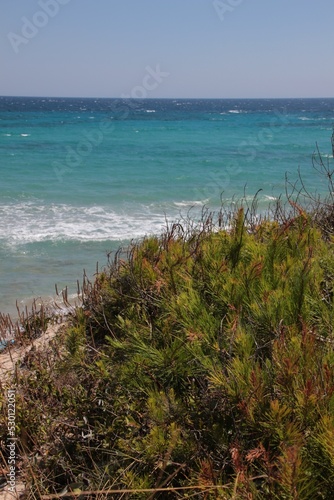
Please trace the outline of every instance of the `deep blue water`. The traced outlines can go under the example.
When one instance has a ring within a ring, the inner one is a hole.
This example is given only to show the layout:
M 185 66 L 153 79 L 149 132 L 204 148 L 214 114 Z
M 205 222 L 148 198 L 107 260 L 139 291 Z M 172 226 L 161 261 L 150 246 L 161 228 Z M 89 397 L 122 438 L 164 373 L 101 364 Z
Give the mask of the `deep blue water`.
M 259 209 L 263 211 L 269 202 L 283 192 L 285 172 L 295 181 L 299 167 L 308 186 L 322 194 L 326 186 L 314 173 L 311 159 L 317 143 L 323 155 L 331 155 L 331 137 L 334 120 L 334 99 L 263 99 L 181 100 L 159 99 L 122 101 L 115 99 L 77 99 L 0 97 L 0 312 L 13 311 L 16 298 L 23 303 L 28 297 L 53 295 L 55 282 L 61 288 L 68 284 L 73 291 L 76 280 L 81 278 L 84 267 L 92 275 L 96 262 L 105 265 L 107 252 L 134 238 L 149 233 L 159 233 L 165 224 L 165 216 L 171 221 L 194 205 L 194 217 L 204 204 L 214 209 L 220 207 L 220 197 L 227 201 L 246 192 L 250 199 L 258 189 L 262 189 L 259 195 Z

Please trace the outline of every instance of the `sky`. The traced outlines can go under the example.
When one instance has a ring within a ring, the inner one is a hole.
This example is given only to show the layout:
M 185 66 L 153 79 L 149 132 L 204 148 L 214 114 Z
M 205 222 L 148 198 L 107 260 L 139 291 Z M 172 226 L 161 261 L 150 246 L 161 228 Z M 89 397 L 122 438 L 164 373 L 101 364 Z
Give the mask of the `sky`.
M 0 95 L 18 96 L 101 97 L 193 98 L 249 98 L 334 97 L 334 32 L 333 28 L 334 0 L 1 0 L 0 37 Z

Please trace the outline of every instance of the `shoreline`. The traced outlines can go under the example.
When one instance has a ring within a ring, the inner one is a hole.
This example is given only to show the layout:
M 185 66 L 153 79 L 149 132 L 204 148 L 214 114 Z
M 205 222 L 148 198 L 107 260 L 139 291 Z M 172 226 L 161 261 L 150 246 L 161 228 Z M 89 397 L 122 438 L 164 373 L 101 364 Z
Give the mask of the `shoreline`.
M 1 383 L 5 382 L 9 375 L 14 373 L 17 368 L 17 363 L 32 350 L 39 350 L 46 347 L 49 343 L 57 334 L 61 329 L 69 324 L 69 315 L 63 319 L 58 323 L 49 324 L 45 333 L 42 333 L 40 337 L 30 341 L 30 344 L 26 345 L 12 345 L 6 348 L 5 352 L 0 353 L 0 371 Z
M 78 307 L 82 307 L 82 297 L 78 293 L 68 296 L 66 290 L 62 290 L 62 294 L 54 297 L 42 297 L 40 296 L 34 299 L 29 299 L 25 305 L 21 308 L 17 306 L 12 312 L 0 313 L 0 355 L 5 348 L 2 344 L 15 339 L 17 332 L 23 332 L 24 330 L 23 323 L 28 320 L 31 316 L 33 317 L 42 313 L 47 318 L 66 318 Z

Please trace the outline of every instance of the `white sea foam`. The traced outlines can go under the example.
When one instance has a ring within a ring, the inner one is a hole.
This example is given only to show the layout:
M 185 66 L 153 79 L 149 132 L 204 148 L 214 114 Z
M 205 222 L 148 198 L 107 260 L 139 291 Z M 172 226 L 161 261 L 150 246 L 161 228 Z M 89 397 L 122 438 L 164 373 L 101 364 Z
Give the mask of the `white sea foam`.
M 34 202 L 25 202 L 18 204 L 0 205 L 0 243 L 9 245 L 48 241 L 114 241 L 144 236 L 145 234 L 160 233 L 165 223 L 165 214 L 161 211 L 155 211 L 146 207 L 116 212 L 105 207 L 99 206 L 86 207 L 61 204 L 45 205 L 40 205 Z
M 23 137 L 27 137 L 31 135 L 32 134 L 28 134 L 24 133 L 26 134 L 19 134 Z
M 243 111 L 238 110 L 229 110 L 229 113 L 239 114 Z
M 202 206 L 209 202 L 209 199 L 205 199 L 203 200 L 188 201 L 174 202 L 174 204 L 175 206 L 180 207 L 187 207 L 198 206 Z
M 149 113 L 154 113 L 157 111 L 155 110 L 147 109 L 146 112 Z
M 328 119 L 325 117 L 321 117 L 315 118 L 317 117 L 312 118 L 308 117 L 298 117 L 299 120 L 304 121 L 323 121 Z

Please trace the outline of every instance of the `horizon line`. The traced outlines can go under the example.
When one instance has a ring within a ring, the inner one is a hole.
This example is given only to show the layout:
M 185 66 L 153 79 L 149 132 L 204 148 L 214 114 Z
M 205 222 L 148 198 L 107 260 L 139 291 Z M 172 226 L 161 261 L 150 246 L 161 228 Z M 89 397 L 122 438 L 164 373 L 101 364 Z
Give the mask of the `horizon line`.
M 302 97 L 238 97 L 147 97 L 143 98 L 129 97 L 130 98 L 99 96 L 63 96 L 41 95 L 0 95 L 0 98 L 8 97 L 13 98 L 35 98 L 40 99 L 44 98 L 51 99 L 111 99 L 139 101 L 150 100 L 201 100 L 243 100 L 273 100 L 296 99 L 296 100 L 303 99 L 334 99 L 334 96 L 322 96 L 312 97 L 308 96 Z

